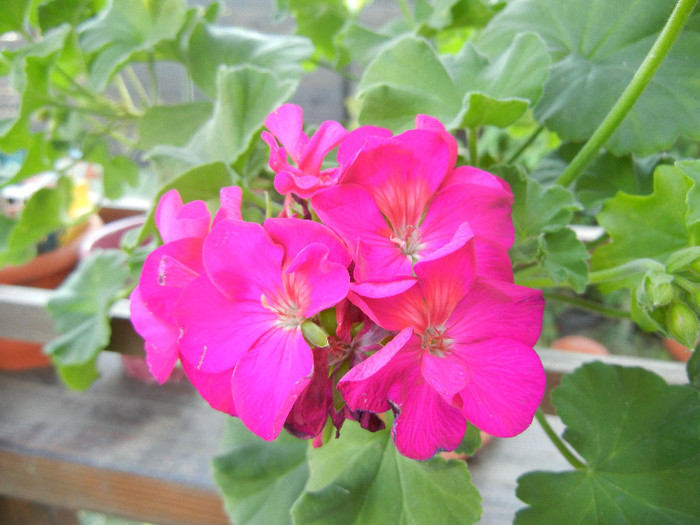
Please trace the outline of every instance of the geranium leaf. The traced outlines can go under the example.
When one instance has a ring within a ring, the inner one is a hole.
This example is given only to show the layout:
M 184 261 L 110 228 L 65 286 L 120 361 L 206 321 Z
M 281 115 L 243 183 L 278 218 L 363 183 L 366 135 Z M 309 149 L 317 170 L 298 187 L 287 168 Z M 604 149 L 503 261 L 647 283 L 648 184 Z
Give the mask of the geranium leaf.
M 577 523 L 662 523 L 695 524 L 700 513 L 700 500 L 691 488 L 700 485 L 700 448 L 697 443 L 700 432 L 700 392 L 687 385 L 668 386 L 657 374 L 638 368 L 629 368 L 594 363 L 585 365 L 563 379 L 561 386 L 552 392 L 552 401 L 566 427 L 564 437 L 586 462 L 586 467 L 577 471 L 529 473 L 518 479 L 517 496 L 530 506 L 516 514 L 515 525 Z
M 180 28 L 186 20 L 186 5 L 178 0 L 113 0 L 109 8 L 103 11 L 100 16 L 85 23 L 80 30 L 80 45 L 87 52 L 96 52 L 96 57 L 91 65 L 89 83 L 92 89 L 99 92 L 103 90 L 115 72 L 137 52 L 152 49 L 161 41 L 175 39 Z
M 303 71 L 301 64 L 311 56 L 313 48 L 308 40 L 301 37 L 265 34 L 246 29 L 235 27 L 214 26 L 201 23 L 194 30 L 189 43 L 190 63 L 189 68 L 194 82 L 211 98 L 216 98 L 217 82 L 217 72 L 220 66 L 238 66 L 251 65 L 274 72 L 282 78 L 299 78 Z
M 89 374 L 94 367 L 94 361 L 98 353 L 109 344 L 111 331 L 108 313 L 111 306 L 124 292 L 129 274 L 126 254 L 119 250 L 100 250 L 90 254 L 58 289 L 53 294 L 47 305 L 47 310 L 52 317 L 60 335 L 45 345 L 45 350 L 59 369 L 67 367 L 64 377 L 72 388 L 86 388 L 89 384 L 82 372 Z
M 416 37 L 405 37 L 390 45 L 386 43 L 383 51 L 369 66 L 359 86 L 359 96 L 363 102 L 360 114 L 360 122 L 385 126 L 398 130 L 410 129 L 417 113 L 429 114 L 441 120 L 451 129 L 462 127 L 474 128 L 486 125 L 505 127 L 517 120 L 540 95 L 550 61 L 543 43 L 537 35 L 520 35 L 502 52 L 492 57 L 483 55 L 467 42 L 458 55 L 439 56 L 427 42 Z
M 595 270 L 610 268 L 638 259 L 649 258 L 665 263 L 669 256 L 678 250 L 697 244 L 700 239 L 700 224 L 696 222 L 691 225 L 687 223 L 689 208 L 687 203 L 689 192 L 694 183 L 677 166 L 661 165 L 654 171 L 654 193 L 647 196 L 630 195 L 622 193 L 607 201 L 597 217 L 600 224 L 610 235 L 612 242 L 600 246 L 594 253 L 591 266 Z
M 478 522 L 481 512 L 481 497 L 472 483 L 465 463 L 453 460 L 447 461 L 439 457 L 423 462 L 402 457 L 395 449 L 388 429 L 373 433 L 368 432 L 352 421 L 345 421 L 340 438 L 309 452 L 311 476 L 304 492 L 291 509 L 294 523 L 309 525 L 314 524 L 416 523 L 440 523 L 469 524 Z
M 11 31 L 20 31 L 24 30 L 24 24 L 32 4 L 34 0 L 4 0 L 0 5 L 0 34 Z
M 335 38 L 345 25 L 346 21 L 350 18 L 350 14 L 347 3 L 343 0 L 288 0 L 285 4 L 285 10 L 291 11 L 296 19 L 297 23 L 296 33 L 309 38 L 313 43 L 316 58 L 320 58 L 333 63 L 336 59 Z
M 222 443 L 222 453 L 213 460 L 213 475 L 222 493 L 226 509 L 233 523 L 247 525 L 291 524 L 290 509 L 293 503 L 301 494 L 309 475 L 309 468 L 306 455 L 309 443 L 283 432 L 274 442 L 266 442 L 248 430 L 239 419 L 230 418 L 227 422 L 225 434 Z
M 543 266 L 555 284 L 560 285 L 568 285 L 578 292 L 583 292 L 588 282 L 588 268 L 587 261 L 590 257 L 588 250 L 577 238 L 575 233 L 571 229 L 565 228 L 557 232 L 545 234 L 542 238 Z
M 160 169 L 171 177 L 198 165 L 219 162 L 234 163 L 248 148 L 255 133 L 261 129 L 268 114 L 291 96 L 297 84 L 296 79 L 283 79 L 268 71 L 251 66 L 220 67 L 218 77 L 218 97 L 214 106 L 213 114 L 183 147 L 159 146 L 153 149 L 149 155 L 159 164 Z
M 554 60 L 540 100 L 535 108 L 535 116 L 565 140 L 582 141 L 591 135 L 627 86 L 667 20 L 676 2 L 672 0 L 621 0 L 614 2 L 603 0 L 582 0 L 563 2 L 556 0 L 515 0 L 492 19 L 478 39 L 476 44 L 496 53 L 520 33 L 535 32 L 543 38 Z M 700 81 L 700 68 L 688 66 L 700 60 L 700 31 L 692 21 L 679 37 L 656 75 L 606 146 L 613 153 L 651 153 L 669 147 L 679 135 L 700 138 L 700 100 L 697 96 L 697 86 Z
M 150 149 L 158 145 L 184 146 L 192 135 L 208 120 L 212 113 L 213 107 L 209 101 L 198 101 L 184 104 L 150 107 L 139 121 L 139 146 L 145 150 Z
M 686 203 L 688 207 L 687 215 L 686 219 L 689 226 L 693 226 L 700 222 L 700 160 L 686 161 L 677 162 L 676 165 L 683 173 L 693 181 L 693 186 L 690 190 L 687 195 Z

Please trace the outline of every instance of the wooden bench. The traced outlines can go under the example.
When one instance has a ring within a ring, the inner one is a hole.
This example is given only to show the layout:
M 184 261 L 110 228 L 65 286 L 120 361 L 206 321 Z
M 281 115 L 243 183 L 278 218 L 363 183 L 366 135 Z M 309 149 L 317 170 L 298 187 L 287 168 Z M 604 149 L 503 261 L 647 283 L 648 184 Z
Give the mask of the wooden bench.
M 20 372 L 0 372 L 0 521 L 3 525 L 26 524 L 77 524 L 75 509 L 86 509 L 157 524 L 226 524 L 227 520 L 209 467 L 211 458 L 216 455 L 226 416 L 209 408 L 186 382 L 161 386 L 142 383 L 124 374 L 118 352 L 103 352 L 98 363 L 102 375 L 86 393 L 66 390 L 51 368 Z M 562 470 L 568 466 L 536 423 L 522 435 L 508 440 L 495 440 L 468 462 L 473 478 L 483 497 L 484 513 L 481 524 L 509 524 L 522 504 L 515 496 L 516 477 L 533 469 Z M 43 290 L 0 285 L 0 336 L 46 341 L 55 335 L 51 320 L 43 309 L 49 294 Z M 130 326 L 125 302 L 114 305 L 112 349 L 123 353 L 140 354 L 142 343 Z M 592 357 L 543 349 L 540 353 L 548 373 L 548 387 L 556 386 L 562 376 Z M 673 383 L 686 382 L 684 366 L 677 363 L 609 356 L 604 361 L 649 367 Z M 562 422 L 551 415 L 551 423 L 560 431 Z

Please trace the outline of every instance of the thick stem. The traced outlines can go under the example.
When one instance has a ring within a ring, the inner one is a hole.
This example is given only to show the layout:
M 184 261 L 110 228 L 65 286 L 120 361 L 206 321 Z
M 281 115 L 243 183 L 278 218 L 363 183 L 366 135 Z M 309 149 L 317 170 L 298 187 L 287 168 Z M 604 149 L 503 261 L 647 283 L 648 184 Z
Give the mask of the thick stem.
M 408 23 L 410 27 L 414 27 L 415 23 L 413 17 L 407 4 L 406 0 L 398 0 L 400 7 L 404 17 Z
M 575 157 L 557 181 L 561 186 L 569 186 L 582 173 L 584 169 L 593 159 L 624 119 L 629 111 L 645 89 L 664 60 L 693 10 L 698 0 L 679 0 L 667 22 L 654 44 L 633 77 L 629 84 L 613 107 L 588 141 Z
M 644 258 L 646 259 L 639 259 L 611 268 L 595 271 L 589 273 L 589 284 L 598 284 L 609 281 L 615 281 L 623 279 L 639 273 L 645 273 L 649 270 L 655 268 L 664 268 L 659 262 L 652 259 Z
M 537 420 L 547 435 L 555 446 L 569 463 L 577 470 L 585 469 L 586 465 L 582 462 L 570 451 L 566 445 L 552 428 L 546 418 L 546 417 L 540 408 L 538 408 L 535 414 Z

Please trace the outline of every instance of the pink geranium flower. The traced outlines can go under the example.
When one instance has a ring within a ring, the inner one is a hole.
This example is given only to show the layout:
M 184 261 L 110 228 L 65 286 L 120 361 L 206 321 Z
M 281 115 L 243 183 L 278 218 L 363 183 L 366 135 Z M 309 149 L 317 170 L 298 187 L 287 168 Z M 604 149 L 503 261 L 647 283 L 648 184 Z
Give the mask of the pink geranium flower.
M 176 308 L 176 316 L 182 331 L 179 344 L 182 361 L 199 372 L 227 377 L 238 415 L 250 430 L 268 441 L 279 434 L 295 401 L 310 382 L 315 369 L 313 353 L 302 332 L 302 323 L 326 308 L 332 307 L 346 297 L 349 284 L 348 266 L 351 260 L 344 246 L 330 230 L 315 222 L 293 219 L 269 219 L 262 225 L 232 220 L 220 221 L 203 242 L 203 264 L 206 272 L 190 282 Z
M 340 170 L 336 167 L 323 170 L 322 165 L 324 158 L 348 134 L 341 124 L 334 121 L 324 121 L 310 139 L 303 129 L 303 113 L 299 106 L 292 104 L 285 104 L 267 116 L 264 124 L 271 132 L 262 132 L 262 138 L 270 148 L 269 166 L 276 174 L 274 182 L 275 188 L 282 196 L 293 192 L 303 198 L 308 198 L 320 189 L 336 184 Z M 293 164 L 288 163 L 288 155 L 291 159 Z M 277 141 L 281 143 L 281 148 Z
M 420 127 L 394 137 L 371 135 L 366 136 L 352 162 L 344 168 L 341 184 L 315 194 L 311 200 L 314 210 L 324 223 L 336 231 L 345 241 L 354 257 L 354 280 L 366 288 L 371 287 L 375 295 L 390 295 L 411 284 L 414 264 L 439 252 L 445 254 L 460 247 L 474 235 L 480 273 L 485 276 L 504 279 L 512 279 L 511 263 L 506 252 L 513 242 L 514 234 L 511 217 L 512 193 L 505 183 L 489 173 L 470 167 L 453 168 L 456 157 L 456 142 L 437 121 L 420 115 L 417 122 Z
M 151 373 L 158 382 L 162 383 L 167 380 L 179 358 L 177 342 L 181 332 L 175 320 L 175 307 L 186 287 L 204 271 L 201 254 L 203 241 L 210 229 L 211 217 L 204 201 L 194 201 L 183 205 L 180 195 L 173 189 L 161 196 L 155 215 L 155 221 L 164 244 L 155 250 L 146 258 L 139 282 L 130 296 L 131 320 L 136 330 L 145 340 L 146 361 Z M 220 195 L 222 205 L 213 223 L 227 218 L 240 219 L 241 190 L 237 187 L 222 188 Z M 203 390 L 220 390 L 220 379 L 200 374 L 190 367 L 184 366 L 185 372 L 193 383 Z M 216 409 L 235 414 L 232 398 L 218 395 Z
M 377 298 L 350 293 L 349 298 L 382 327 L 400 333 L 383 348 L 349 371 L 337 385 L 350 409 L 383 412 L 392 407 L 396 415 L 393 431 L 396 446 L 401 453 L 414 459 L 427 459 L 440 450 L 454 450 L 462 441 L 467 421 L 493 436 L 512 436 L 521 432 L 530 424 L 544 392 L 545 376 L 541 362 L 532 347 L 538 339 L 544 303 L 540 292 L 477 275 L 473 240 L 443 257 L 425 259 L 415 264 L 417 284 L 393 297 Z

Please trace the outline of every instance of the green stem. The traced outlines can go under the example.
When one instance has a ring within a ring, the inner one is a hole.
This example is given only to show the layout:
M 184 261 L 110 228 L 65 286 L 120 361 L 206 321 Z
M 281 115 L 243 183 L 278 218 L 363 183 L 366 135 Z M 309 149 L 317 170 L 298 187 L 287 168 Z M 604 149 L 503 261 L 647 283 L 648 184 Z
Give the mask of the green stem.
M 538 408 L 535 414 L 537 420 L 547 435 L 555 446 L 569 463 L 573 467 L 578 470 L 586 468 L 586 465 L 577 458 L 568 448 L 549 424 L 541 408 Z
M 143 102 L 147 103 L 149 99 L 148 94 L 142 84 L 136 73 L 131 65 L 130 65 L 125 68 L 125 72 L 131 82 L 136 90 L 139 96 Z
M 158 79 L 157 74 L 155 68 L 155 57 L 153 53 L 149 53 L 148 67 L 150 79 L 151 96 L 151 100 L 153 105 L 158 105 Z
M 116 86 L 125 105 L 128 111 L 134 114 L 138 114 L 139 113 L 137 109 L 134 104 L 125 82 L 121 75 L 119 73 L 115 77 L 115 82 Z
M 511 164 L 515 162 L 520 156 L 536 139 L 544 129 L 544 125 L 539 125 L 534 131 L 520 147 L 506 160 L 506 164 Z
M 573 297 L 546 291 L 543 291 L 543 295 L 545 299 L 557 301 L 573 305 L 577 307 L 595 312 L 610 317 L 625 319 L 631 318 L 629 312 L 613 308 L 588 300 L 578 297 Z
M 478 141 L 477 130 L 474 128 L 470 128 L 467 133 L 468 147 L 470 163 L 471 166 L 478 166 Z
M 667 55 L 693 10 L 698 0 L 679 0 L 666 24 L 627 87 L 605 118 L 584 146 L 575 157 L 557 181 L 561 186 L 569 186 L 583 171 L 621 123 L 649 83 Z
M 398 0 L 400 7 L 404 17 L 407 21 L 408 22 L 410 27 L 414 27 L 415 26 L 415 22 L 406 2 L 406 0 Z
M 652 259 L 639 259 L 611 268 L 595 271 L 589 273 L 589 284 L 598 284 L 609 281 L 614 281 L 623 279 L 639 273 L 644 273 L 653 268 L 664 268 L 659 262 Z

